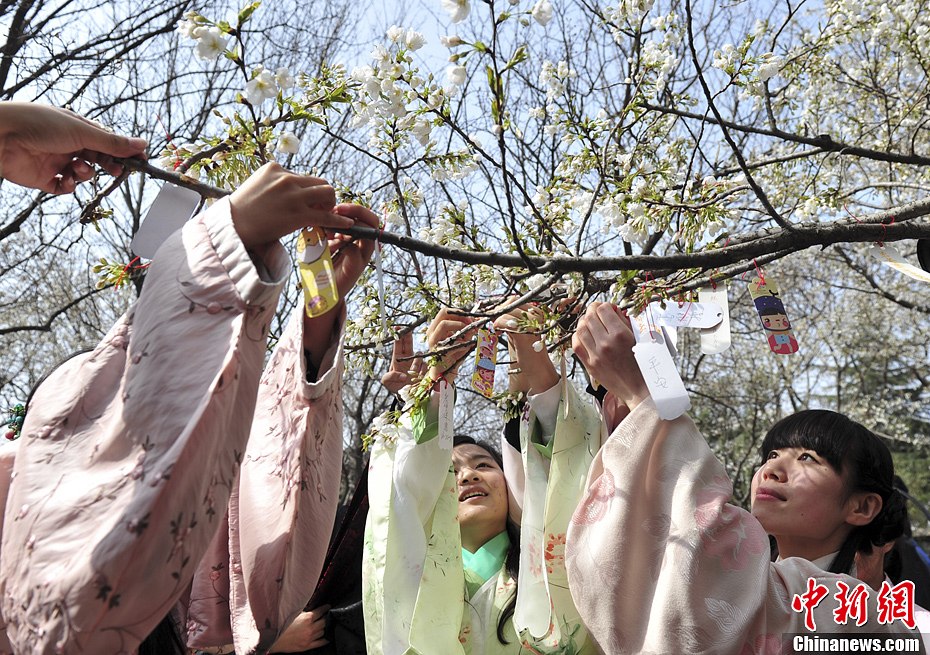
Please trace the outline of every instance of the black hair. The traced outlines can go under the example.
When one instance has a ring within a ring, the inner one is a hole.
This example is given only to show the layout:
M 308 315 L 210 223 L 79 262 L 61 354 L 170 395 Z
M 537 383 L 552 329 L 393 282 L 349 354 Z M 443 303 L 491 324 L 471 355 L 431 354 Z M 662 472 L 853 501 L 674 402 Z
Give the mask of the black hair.
M 180 633 L 179 625 L 170 611 L 153 630 L 140 644 L 137 651 L 137 655 L 186 655 L 188 650 Z
M 500 643 L 504 645 L 510 644 L 505 636 L 504 631 L 507 621 L 511 619 L 515 611 L 516 599 L 516 590 L 518 583 L 520 552 L 520 527 L 508 516 L 505 528 L 511 543 L 505 559 L 505 568 L 507 572 L 514 581 L 514 592 L 507 604 L 501 612 L 497 628 L 497 636 Z M 469 435 L 453 435 L 453 447 L 461 445 L 474 445 L 486 450 L 503 471 L 503 459 L 498 449 L 486 442 L 477 440 Z
M 882 509 L 869 524 L 855 527 L 846 538 L 828 570 L 834 573 L 850 573 L 856 553 L 871 554 L 873 545 L 880 546 L 896 539 L 903 533 L 902 517 L 906 512 L 904 497 L 893 488 L 894 467 L 890 452 L 885 444 L 872 432 L 860 424 L 839 413 L 827 410 L 804 410 L 784 418 L 776 423 L 767 433 L 760 448 L 760 454 L 763 464 L 770 451 L 781 448 L 803 448 L 815 451 L 829 463 L 838 474 L 843 475 L 849 492 L 870 492 L 878 494 L 882 501 Z
M 771 306 L 758 310 L 759 316 L 778 315 L 786 315 L 786 311 L 782 308 Z

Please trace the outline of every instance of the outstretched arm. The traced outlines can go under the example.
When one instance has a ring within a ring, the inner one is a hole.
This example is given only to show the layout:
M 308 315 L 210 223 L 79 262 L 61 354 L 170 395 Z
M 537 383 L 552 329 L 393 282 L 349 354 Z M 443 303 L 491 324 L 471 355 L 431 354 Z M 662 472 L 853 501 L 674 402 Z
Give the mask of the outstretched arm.
M 528 395 L 541 393 L 553 387 L 559 381 L 559 376 L 554 367 L 545 348 L 536 348 L 540 338 L 533 328 L 542 318 L 542 310 L 537 306 L 526 304 L 499 317 L 493 324 L 496 331 L 506 333 L 509 353 L 512 362 L 509 377 L 509 386 L 511 391 L 522 392 Z
M 629 321 L 625 314 L 614 305 L 607 303 L 595 302 L 590 304 L 584 315 L 579 322 L 572 341 L 573 350 L 590 375 L 609 391 L 615 399 L 632 410 L 650 395 L 633 355 L 632 348 L 635 341 Z

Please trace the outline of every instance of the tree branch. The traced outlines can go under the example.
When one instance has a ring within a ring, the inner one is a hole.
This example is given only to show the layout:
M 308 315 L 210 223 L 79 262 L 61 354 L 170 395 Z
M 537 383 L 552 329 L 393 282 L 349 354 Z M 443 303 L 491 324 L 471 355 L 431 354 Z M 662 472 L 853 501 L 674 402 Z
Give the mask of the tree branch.
M 767 229 L 731 240 L 730 244 L 722 248 L 692 253 L 679 253 L 667 255 L 649 255 L 576 257 L 563 255 L 522 257 L 518 255 L 463 250 L 425 242 L 408 236 L 361 226 L 339 229 L 342 233 L 360 238 L 372 239 L 410 251 L 433 257 L 470 264 L 523 269 L 530 265 L 541 273 L 598 272 L 638 270 L 654 272 L 668 272 L 692 268 L 711 269 L 774 253 L 784 256 L 816 246 L 824 247 L 841 242 L 891 242 L 905 239 L 930 237 L 930 222 L 913 220 L 930 215 L 930 196 L 909 204 L 861 217 L 825 224 L 814 222 L 794 225 L 791 229 Z M 195 191 L 208 198 L 224 197 L 231 192 L 198 182 L 189 177 L 162 170 L 142 160 L 127 159 L 122 161 L 129 168 Z

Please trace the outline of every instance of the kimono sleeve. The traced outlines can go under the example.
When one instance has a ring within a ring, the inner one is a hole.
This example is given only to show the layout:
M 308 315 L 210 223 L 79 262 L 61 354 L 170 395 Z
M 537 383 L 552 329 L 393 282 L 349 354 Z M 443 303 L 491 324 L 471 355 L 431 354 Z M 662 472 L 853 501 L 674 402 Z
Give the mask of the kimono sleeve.
M 212 647 L 234 643 L 236 652 L 247 653 L 270 646 L 297 615 L 304 610 L 316 584 L 330 538 L 337 505 L 342 465 L 342 388 L 343 366 L 341 320 L 322 362 L 316 382 L 306 382 L 306 364 L 303 347 L 304 306 L 297 305 L 262 375 L 254 419 L 239 476 L 230 498 L 226 530 L 221 531 L 202 560 L 193 583 L 187 615 L 188 645 L 196 647 Z
M 366 526 L 363 565 L 363 598 L 366 637 L 369 654 L 400 655 L 419 653 L 463 654 L 459 636 L 464 608 L 464 576 L 461 555 L 461 539 L 456 518 L 458 501 L 454 476 L 451 470 L 451 438 L 447 442 L 442 436 L 418 440 L 412 415 L 404 413 L 395 427 L 384 428 L 372 448 L 369 471 L 369 512 Z
M 587 635 L 570 594 L 564 558 L 567 530 L 571 516 L 582 495 L 588 469 L 600 444 L 602 431 L 600 415 L 592 404 L 581 399 L 574 387 L 563 379 L 553 435 L 539 435 L 540 423 L 527 404 L 521 424 L 521 445 L 525 482 L 520 561 L 520 574 L 513 624 L 523 642 L 534 652 L 575 654 L 586 651 Z M 548 442 L 545 448 L 536 447 L 540 441 Z
M 290 263 L 281 246 L 271 249 L 264 262 L 272 278 L 263 280 L 234 230 L 227 200 L 221 200 L 170 237 L 156 253 L 140 298 L 91 353 L 69 363 L 51 375 L 33 397 L 16 458 L 8 505 L 17 508 L 5 516 L 0 562 L 2 610 L 14 651 L 36 653 L 131 653 L 169 611 L 191 582 L 194 570 L 220 526 L 248 438 L 269 325 Z

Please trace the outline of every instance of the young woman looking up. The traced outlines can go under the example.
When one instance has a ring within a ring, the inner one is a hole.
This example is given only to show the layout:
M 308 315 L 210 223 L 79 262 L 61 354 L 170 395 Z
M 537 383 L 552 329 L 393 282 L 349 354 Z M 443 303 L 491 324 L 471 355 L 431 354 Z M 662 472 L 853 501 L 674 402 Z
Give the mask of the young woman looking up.
M 367 523 L 363 598 L 366 618 L 366 633 L 369 654 L 430 653 L 484 655 L 512 655 L 525 652 L 570 654 L 594 652 L 571 601 L 563 560 L 566 526 L 582 489 L 583 480 L 600 435 L 599 419 L 595 412 L 582 412 L 572 389 L 561 382 L 546 352 L 533 349 L 537 336 L 518 333 L 514 326 L 528 309 L 519 309 L 495 323 L 499 330 L 510 330 L 508 344 L 521 373 L 511 376 L 512 389 L 529 393 L 531 406 L 540 403 L 546 416 L 537 417 L 532 406 L 522 413 L 516 453 L 508 442 L 504 443 L 516 481 L 505 478 L 503 461 L 494 448 L 467 437 L 453 439 L 447 422 L 441 425 L 438 419 L 441 392 L 435 390 L 421 408 L 407 408 L 396 425 L 383 425 L 372 450 L 369 478 L 370 509 Z M 474 336 L 470 319 L 442 310 L 427 331 L 431 351 L 450 338 L 469 340 Z M 429 380 L 455 381 L 457 362 L 468 354 L 468 345 L 445 353 L 441 362 L 429 371 Z M 410 345 L 395 351 L 392 377 L 402 379 L 410 364 L 397 358 L 398 350 L 412 352 Z M 523 523 L 519 530 L 511 519 L 521 506 Z M 515 488 L 512 500 L 507 487 Z
M 728 503 L 732 488 L 724 469 L 690 419 L 660 420 L 632 352 L 634 341 L 628 319 L 613 305 L 593 302 L 580 322 L 572 343 L 577 356 L 613 397 L 631 410 L 606 441 L 591 467 L 587 491 L 571 521 L 566 556 L 572 594 L 582 619 L 600 648 L 606 653 L 713 653 L 717 655 L 772 654 L 791 651 L 782 638 L 793 633 L 808 633 L 806 608 L 792 609 L 793 602 L 813 589 L 826 589 L 824 599 L 809 613 L 818 633 L 859 632 L 917 636 L 900 621 L 880 623 L 875 592 L 867 600 L 868 613 L 864 625 L 838 625 L 834 617 L 840 582 L 855 590 L 860 580 L 827 570 L 848 571 L 856 550 L 869 550 L 897 503 L 891 491 L 892 471 L 889 453 L 871 432 L 835 413 L 805 412 L 777 424 L 764 442 L 764 459 L 754 481 L 753 514 Z M 780 561 L 771 562 L 767 532 L 774 535 L 781 551 Z

